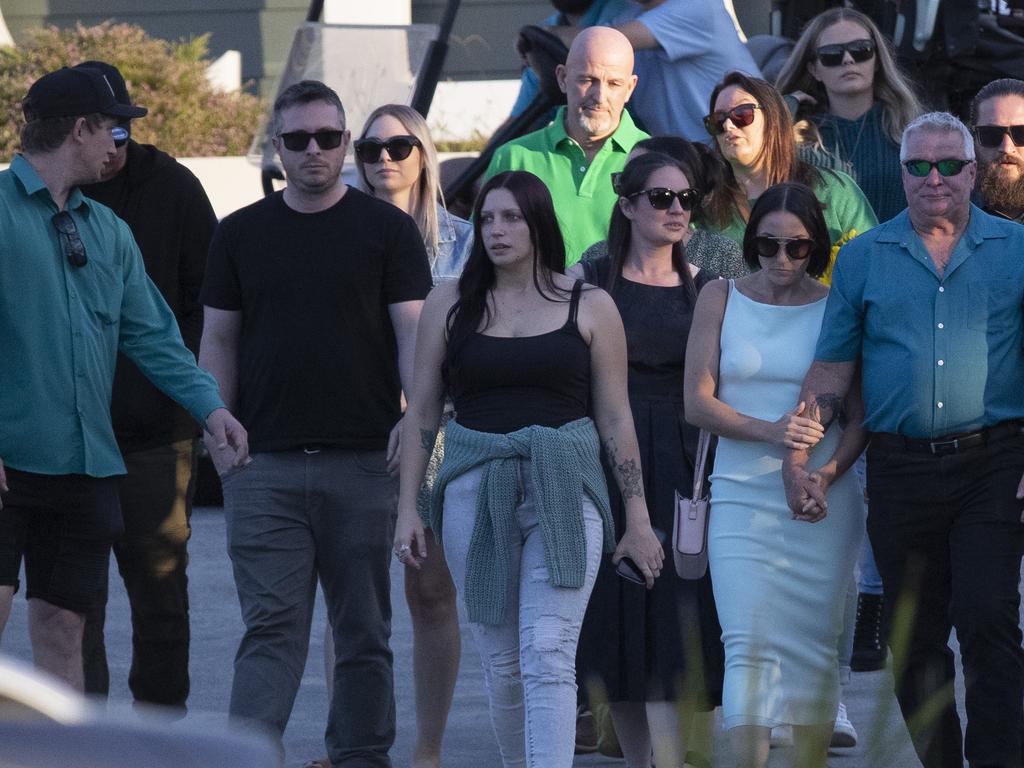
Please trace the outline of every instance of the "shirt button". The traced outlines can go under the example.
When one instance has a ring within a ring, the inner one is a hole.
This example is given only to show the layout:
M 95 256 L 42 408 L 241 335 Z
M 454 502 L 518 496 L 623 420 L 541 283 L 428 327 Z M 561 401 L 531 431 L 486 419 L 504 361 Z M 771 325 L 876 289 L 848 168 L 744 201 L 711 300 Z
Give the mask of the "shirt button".
M 938 290 L 941 293 L 945 292 L 944 291 L 944 287 L 942 286 L 940 286 Z
M 943 329 L 944 328 L 944 324 L 940 322 L 940 323 L 937 324 L 937 328 L 939 329 Z
M 941 359 L 937 361 L 938 366 L 943 366 L 944 364 L 944 360 Z
M 580 166 L 579 171 L 582 172 L 586 172 L 586 166 Z
M 944 405 L 943 402 L 939 401 L 938 403 L 937 401 L 937 407 L 941 409 L 943 406 Z

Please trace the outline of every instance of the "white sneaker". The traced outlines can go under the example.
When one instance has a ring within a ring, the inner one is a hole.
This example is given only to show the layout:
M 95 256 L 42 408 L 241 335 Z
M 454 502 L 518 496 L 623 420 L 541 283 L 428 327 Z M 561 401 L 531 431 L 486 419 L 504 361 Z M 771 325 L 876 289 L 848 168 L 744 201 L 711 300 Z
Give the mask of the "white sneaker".
M 771 747 L 792 747 L 794 742 L 792 726 L 787 724 L 774 727 L 771 729 L 770 744 Z
M 847 711 L 845 706 L 840 700 L 838 707 L 833 731 L 830 743 L 830 747 L 837 748 L 851 748 L 856 746 L 857 742 L 857 733 L 852 723 L 847 716 Z

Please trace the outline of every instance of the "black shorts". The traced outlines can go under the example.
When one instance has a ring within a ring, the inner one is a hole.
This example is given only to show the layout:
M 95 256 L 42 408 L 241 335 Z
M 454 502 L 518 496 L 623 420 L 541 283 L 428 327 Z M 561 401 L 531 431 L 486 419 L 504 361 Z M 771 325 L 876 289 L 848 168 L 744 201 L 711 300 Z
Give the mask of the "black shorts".
M 3 507 L 0 511 L 0 585 L 13 585 L 17 592 L 21 560 L 24 555 L 28 598 L 39 598 L 58 607 L 81 613 L 87 612 L 97 600 L 107 567 L 111 544 L 123 533 L 118 478 L 98 478 L 82 475 L 42 475 L 6 468 L 9 491 L 2 495 Z

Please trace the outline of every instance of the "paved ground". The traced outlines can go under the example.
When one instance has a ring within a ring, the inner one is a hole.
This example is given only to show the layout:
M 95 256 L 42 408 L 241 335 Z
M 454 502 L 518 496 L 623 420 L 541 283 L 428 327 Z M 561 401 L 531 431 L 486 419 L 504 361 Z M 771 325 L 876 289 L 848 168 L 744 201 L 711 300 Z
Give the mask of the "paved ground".
M 214 724 L 222 722 L 227 708 L 233 656 L 242 629 L 224 541 L 224 523 L 219 509 L 199 508 L 194 515 L 190 566 L 193 640 L 192 645 L 192 693 L 188 720 Z M 855 674 L 843 695 L 851 717 L 861 735 L 861 743 L 856 749 L 835 751 L 828 762 L 832 768 L 909 768 L 919 765 L 897 712 L 888 672 Z M 482 676 L 471 639 L 464 625 L 462 663 L 455 701 L 446 737 L 445 768 L 496 768 L 500 765 L 489 723 Z M 327 706 L 323 673 L 322 646 L 324 619 L 322 603 L 317 612 L 306 673 L 285 738 L 288 768 L 299 766 L 308 759 L 323 754 L 323 725 Z M 398 736 L 392 755 L 396 767 L 409 765 L 414 721 L 411 669 L 411 627 L 401 588 L 400 566 L 396 563 L 392 572 L 395 613 L 393 643 L 395 653 Z M 116 572 L 111 573 L 111 603 L 107 623 L 107 646 L 111 661 L 111 709 L 125 709 L 130 697 L 126 683 L 130 641 L 126 601 Z M 25 601 L 18 596 L 4 642 L 3 653 L 30 660 Z M 575 767 L 624 766 L 625 762 L 594 755 L 576 758 Z M 716 768 L 729 765 L 721 733 L 716 739 Z M 771 766 L 789 765 L 787 749 L 773 750 Z M 962 684 L 957 695 L 962 705 Z

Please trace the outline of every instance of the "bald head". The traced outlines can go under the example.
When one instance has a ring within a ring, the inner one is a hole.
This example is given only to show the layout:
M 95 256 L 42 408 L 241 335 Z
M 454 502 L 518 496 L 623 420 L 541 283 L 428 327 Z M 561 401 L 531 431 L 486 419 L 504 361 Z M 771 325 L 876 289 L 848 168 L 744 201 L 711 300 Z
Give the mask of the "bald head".
M 567 134 L 582 144 L 591 144 L 609 138 L 618 127 L 623 109 L 634 89 L 637 79 L 633 72 L 634 57 L 632 46 L 623 34 L 609 27 L 589 27 L 580 32 L 573 41 L 565 64 L 558 67 L 556 73 L 560 87 L 567 96 L 565 127 Z

